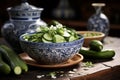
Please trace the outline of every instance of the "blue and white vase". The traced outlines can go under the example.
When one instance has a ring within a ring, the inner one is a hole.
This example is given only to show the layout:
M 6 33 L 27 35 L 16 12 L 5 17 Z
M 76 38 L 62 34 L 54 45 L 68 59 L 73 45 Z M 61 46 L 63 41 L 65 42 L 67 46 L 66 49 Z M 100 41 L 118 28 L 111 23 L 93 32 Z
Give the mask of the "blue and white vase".
M 91 16 L 88 20 L 87 29 L 90 31 L 96 31 L 105 33 L 105 36 L 108 36 L 110 27 L 110 24 L 108 19 L 104 13 L 103 15 L 101 8 L 106 5 L 103 3 L 94 3 L 91 5 L 95 8 L 96 12 L 96 13 Z
M 30 5 L 24 0 L 20 5 L 13 7 L 11 7 L 7 8 L 8 14 L 9 12 L 9 17 L 10 17 L 9 21 L 6 22 L 3 26 L 1 31 L 2 33 L 2 35 L 5 39 L 10 45 L 17 53 L 21 53 L 22 51 L 21 47 L 19 43 L 19 38 L 21 34 L 26 33 L 31 25 L 38 25 L 36 26 L 41 25 L 46 25 L 46 23 L 42 20 L 41 19 L 41 13 L 43 10 L 43 8 L 38 8 L 34 6 Z

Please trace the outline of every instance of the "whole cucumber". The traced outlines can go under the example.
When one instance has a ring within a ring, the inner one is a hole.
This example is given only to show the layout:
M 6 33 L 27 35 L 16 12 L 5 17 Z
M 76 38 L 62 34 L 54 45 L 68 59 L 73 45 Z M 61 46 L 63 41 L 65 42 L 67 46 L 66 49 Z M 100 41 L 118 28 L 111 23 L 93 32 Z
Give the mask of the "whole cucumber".
M 103 45 L 101 41 L 97 40 L 92 40 L 89 44 L 90 50 L 97 51 L 102 51 L 103 47 Z
M 26 63 L 15 53 L 12 49 L 4 45 L 0 45 L 0 50 L 3 55 L 3 57 L 8 63 L 11 67 L 16 75 L 17 75 L 21 74 L 22 70 L 26 72 L 28 71 L 28 67 Z
M 111 58 L 115 56 L 115 51 L 113 50 L 107 50 L 101 51 L 99 52 L 87 49 L 82 47 L 80 50 L 80 54 L 82 54 L 85 58 L 98 59 L 107 59 Z
M 10 67 L 7 63 L 3 61 L 1 52 L 0 55 L 0 73 L 3 74 L 9 74 L 11 72 L 11 68 Z
M 20 66 L 19 67 L 18 63 L 16 59 L 16 56 L 12 54 L 10 53 L 12 52 L 9 52 L 5 49 L 2 47 L 2 45 L 0 45 L 0 51 L 2 54 L 4 59 L 8 65 L 10 65 L 12 71 L 17 75 L 21 74 L 22 70 Z M 4 46 L 5 45 L 3 45 L 3 46 Z

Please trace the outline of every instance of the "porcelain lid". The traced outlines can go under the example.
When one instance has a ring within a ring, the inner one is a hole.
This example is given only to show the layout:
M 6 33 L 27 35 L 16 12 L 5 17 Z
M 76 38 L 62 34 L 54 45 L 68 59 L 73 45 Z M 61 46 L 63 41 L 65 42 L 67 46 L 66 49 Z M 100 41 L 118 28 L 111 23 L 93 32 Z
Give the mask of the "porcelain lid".
M 39 10 L 37 11 L 42 10 L 44 9 L 42 8 L 38 8 L 32 5 L 31 5 L 27 2 L 23 2 L 19 5 L 14 7 L 10 7 L 6 9 L 9 11 L 34 11 Z

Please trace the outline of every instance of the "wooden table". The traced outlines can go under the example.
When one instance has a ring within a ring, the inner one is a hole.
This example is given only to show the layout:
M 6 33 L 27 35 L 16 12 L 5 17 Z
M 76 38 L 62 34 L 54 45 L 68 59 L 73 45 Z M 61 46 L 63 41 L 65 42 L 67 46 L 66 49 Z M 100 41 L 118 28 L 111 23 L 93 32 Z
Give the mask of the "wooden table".
M 18 76 L 12 74 L 8 75 L 1 75 L 0 73 L 0 80 L 120 80 L 120 58 L 119 60 L 120 56 L 120 38 L 112 37 L 106 37 L 104 41 L 104 49 L 114 49 L 116 53 L 115 57 L 111 60 L 85 60 L 88 61 L 92 61 L 94 66 L 89 68 L 87 67 L 82 66 L 85 61 L 84 61 L 73 66 L 65 67 L 66 68 L 53 69 L 41 68 L 30 66 L 29 67 L 29 71 L 26 73 L 24 73 Z M 50 74 L 51 72 L 55 72 L 56 74 L 56 78 L 54 79 L 49 76 L 49 72 Z M 0 44 L 6 44 L 6 42 L 1 38 Z

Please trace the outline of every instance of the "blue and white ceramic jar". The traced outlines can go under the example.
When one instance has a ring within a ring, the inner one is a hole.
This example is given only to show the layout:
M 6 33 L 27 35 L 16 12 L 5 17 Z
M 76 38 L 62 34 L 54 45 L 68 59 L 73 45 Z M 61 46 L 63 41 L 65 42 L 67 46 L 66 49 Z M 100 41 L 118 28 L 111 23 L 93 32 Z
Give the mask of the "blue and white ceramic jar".
M 40 17 L 41 15 L 42 10 L 43 12 L 43 8 L 38 8 L 34 6 L 30 5 L 25 1 L 26 2 L 22 2 L 20 5 L 13 7 L 11 7 L 7 8 L 7 10 L 9 14 L 10 18 L 9 21 L 4 24 L 2 28 L 2 35 L 10 45 L 17 53 L 21 53 L 22 51 L 22 50 L 19 43 L 19 38 L 21 34 L 26 33 L 31 25 L 46 25 L 46 24 L 43 20 L 42 21 Z
M 101 8 L 106 5 L 103 3 L 94 3 L 91 5 L 95 8 L 96 12 L 96 13 L 91 16 L 88 20 L 87 29 L 90 31 L 97 31 L 105 33 L 106 37 L 109 33 L 110 26 L 109 21 L 105 14 L 103 14 Z

